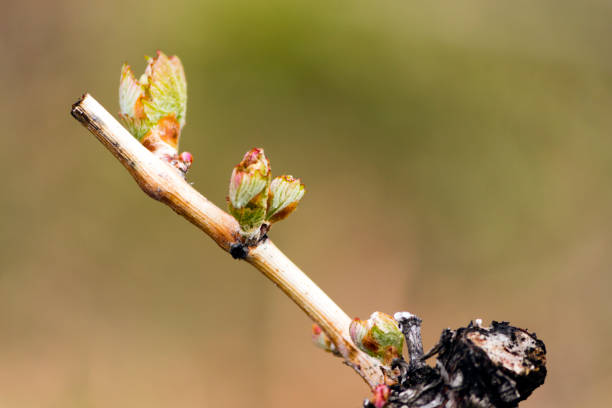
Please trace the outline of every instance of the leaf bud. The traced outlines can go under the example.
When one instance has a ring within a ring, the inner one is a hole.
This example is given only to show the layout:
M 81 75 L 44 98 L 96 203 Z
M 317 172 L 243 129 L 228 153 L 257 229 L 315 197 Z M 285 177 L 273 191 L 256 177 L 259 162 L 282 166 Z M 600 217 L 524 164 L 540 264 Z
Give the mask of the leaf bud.
M 266 220 L 272 223 L 282 220 L 295 210 L 300 200 L 303 196 L 305 192 L 305 188 L 301 181 L 289 175 L 283 175 L 273 179 L 270 185 L 270 190 L 268 198 L 268 202 Z
M 312 324 L 312 339 L 314 344 L 318 347 L 335 355 L 339 356 L 339 352 L 329 338 L 317 324 Z
M 371 356 L 377 358 L 385 365 L 389 365 L 393 359 L 401 356 L 403 346 L 404 338 L 403 334 L 399 328 L 397 322 L 390 316 L 381 312 L 374 312 L 368 320 L 363 321 L 356 317 L 351 323 L 349 330 L 350 335 L 353 342 L 358 348 Z
M 260 229 L 265 221 L 271 172 L 269 161 L 265 156 L 263 149 L 255 148 L 247 152 L 240 163 L 234 167 L 230 180 L 228 202 L 229 211 L 236 219 L 239 223 L 242 231 L 247 240 L 258 240 L 260 233 Z
M 149 150 L 157 156 L 185 173 L 188 167 L 178 156 L 178 145 L 181 131 L 185 124 L 187 95 L 185 74 L 179 58 L 175 56 L 168 57 L 159 50 L 156 57 L 148 58 L 145 73 L 137 80 L 128 64 L 124 64 L 121 73 L 119 91 L 119 102 L 120 110 L 119 115 L 128 130 Z

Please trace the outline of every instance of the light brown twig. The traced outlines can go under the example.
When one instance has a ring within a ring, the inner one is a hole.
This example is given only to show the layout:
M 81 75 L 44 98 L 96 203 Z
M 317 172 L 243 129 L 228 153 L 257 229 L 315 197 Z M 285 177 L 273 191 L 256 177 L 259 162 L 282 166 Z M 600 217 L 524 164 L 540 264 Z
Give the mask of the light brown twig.
M 233 217 L 216 206 L 189 185 L 176 170 L 156 157 L 139 142 L 107 111 L 90 94 L 86 94 L 72 106 L 71 114 L 95 135 L 127 169 L 145 193 L 151 197 L 166 204 L 207 234 L 223 249 L 229 252 L 232 245 L 238 243 L 239 225 Z M 245 259 L 283 290 L 311 319 L 321 327 L 335 345 L 347 364 L 355 369 L 371 388 L 384 381 L 378 361 L 357 349 L 350 339 L 348 331 L 351 319 L 309 278 L 268 239 L 251 249 Z

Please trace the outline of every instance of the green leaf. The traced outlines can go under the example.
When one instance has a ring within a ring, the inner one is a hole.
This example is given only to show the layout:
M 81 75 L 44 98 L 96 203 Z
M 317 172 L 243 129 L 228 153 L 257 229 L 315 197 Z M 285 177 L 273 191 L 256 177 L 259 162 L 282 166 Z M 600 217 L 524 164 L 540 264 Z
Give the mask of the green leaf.
M 125 63 L 122 67 L 119 90 L 119 102 L 120 110 L 119 115 L 128 129 L 137 139 L 142 140 L 152 128 L 159 124 L 162 119 L 170 117 L 175 119 L 179 125 L 179 134 L 185 124 L 187 97 L 187 87 L 183 67 L 178 57 L 174 56 L 169 58 L 159 50 L 155 58 L 148 58 L 146 70 L 139 80 L 136 79 L 130 67 Z
M 269 187 L 271 175 L 269 160 L 265 157 L 263 149 L 256 148 L 247 152 L 240 163 L 233 169 L 229 186 L 228 205 L 230 213 L 236 218 L 239 223 L 244 234 L 249 238 L 254 238 L 258 233 L 260 228 L 265 221 L 268 199 Z
M 305 192 L 305 187 L 300 181 L 300 179 L 296 179 L 291 176 L 284 175 L 273 179 L 270 185 L 270 192 L 268 198 L 268 206 L 266 219 L 271 222 L 276 222 L 285 218 L 295 210 L 300 200 L 303 196 Z
M 169 115 L 174 114 L 181 127 L 185 124 L 187 98 L 186 81 L 183 68 L 179 59 L 175 56 L 169 58 L 159 50 L 156 58 L 149 58 L 147 67 L 145 73 L 147 82 L 145 86 L 147 97 L 143 102 L 146 115 L 151 122 L 155 123 L 160 119 Z

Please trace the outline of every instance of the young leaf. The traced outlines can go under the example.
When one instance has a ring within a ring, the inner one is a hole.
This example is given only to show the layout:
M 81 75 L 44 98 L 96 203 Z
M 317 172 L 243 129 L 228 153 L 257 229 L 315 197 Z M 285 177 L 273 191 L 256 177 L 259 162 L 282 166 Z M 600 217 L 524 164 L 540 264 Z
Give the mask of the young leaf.
M 282 220 L 295 210 L 300 200 L 303 196 L 305 192 L 305 188 L 300 179 L 296 179 L 291 176 L 284 175 L 273 179 L 270 185 L 270 192 L 268 198 L 268 205 L 266 219 L 272 223 Z
M 181 132 L 185 124 L 187 97 L 187 87 L 184 71 L 181 63 L 177 56 L 168 57 L 159 50 L 155 58 L 148 58 L 145 73 L 137 80 L 129 66 L 124 64 L 122 68 L 119 90 L 119 99 L 120 111 L 119 115 L 130 132 L 146 147 L 157 156 L 168 162 L 185 174 L 192 163 L 185 161 L 178 154 L 178 145 Z
M 252 238 L 258 234 L 260 228 L 264 222 L 267 208 L 268 194 L 268 188 L 270 183 L 271 173 L 269 161 L 265 156 L 263 149 L 255 148 L 245 154 L 242 161 L 234 168 L 230 180 L 228 202 L 229 211 L 236 218 L 240 225 L 242 230 L 248 238 Z

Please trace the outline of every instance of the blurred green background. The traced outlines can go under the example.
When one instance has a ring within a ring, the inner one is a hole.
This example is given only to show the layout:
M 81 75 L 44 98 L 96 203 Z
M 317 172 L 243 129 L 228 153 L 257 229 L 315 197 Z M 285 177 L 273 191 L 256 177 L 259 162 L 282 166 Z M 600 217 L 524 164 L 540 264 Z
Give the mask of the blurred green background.
M 549 376 L 523 407 L 609 407 L 611 403 L 612 267 L 612 138 L 612 4 L 608 1 L 327 1 L 60 1 L 11 1 L 3 4 L 0 49 L 2 139 L 0 213 L 0 406 L 4 407 L 357 407 L 368 393 L 363 382 L 339 361 L 310 345 L 310 321 L 268 281 L 246 263 L 233 261 L 196 228 L 145 195 L 98 141 L 69 115 L 70 105 L 87 90 L 112 112 L 118 111 L 117 90 L 121 62 L 128 61 L 139 73 L 156 49 L 181 56 L 189 82 L 189 108 L 181 147 L 196 156 L 189 180 L 214 202 L 223 207 L 231 168 L 251 146 L 264 147 L 276 174 L 289 173 L 302 178 L 309 189 L 298 212 L 272 230 L 271 238 L 352 316 L 366 317 L 373 311 L 408 310 L 424 318 L 425 349 L 434 345 L 442 328 L 463 326 L 473 318 L 505 320 L 537 332 L 548 344 Z

